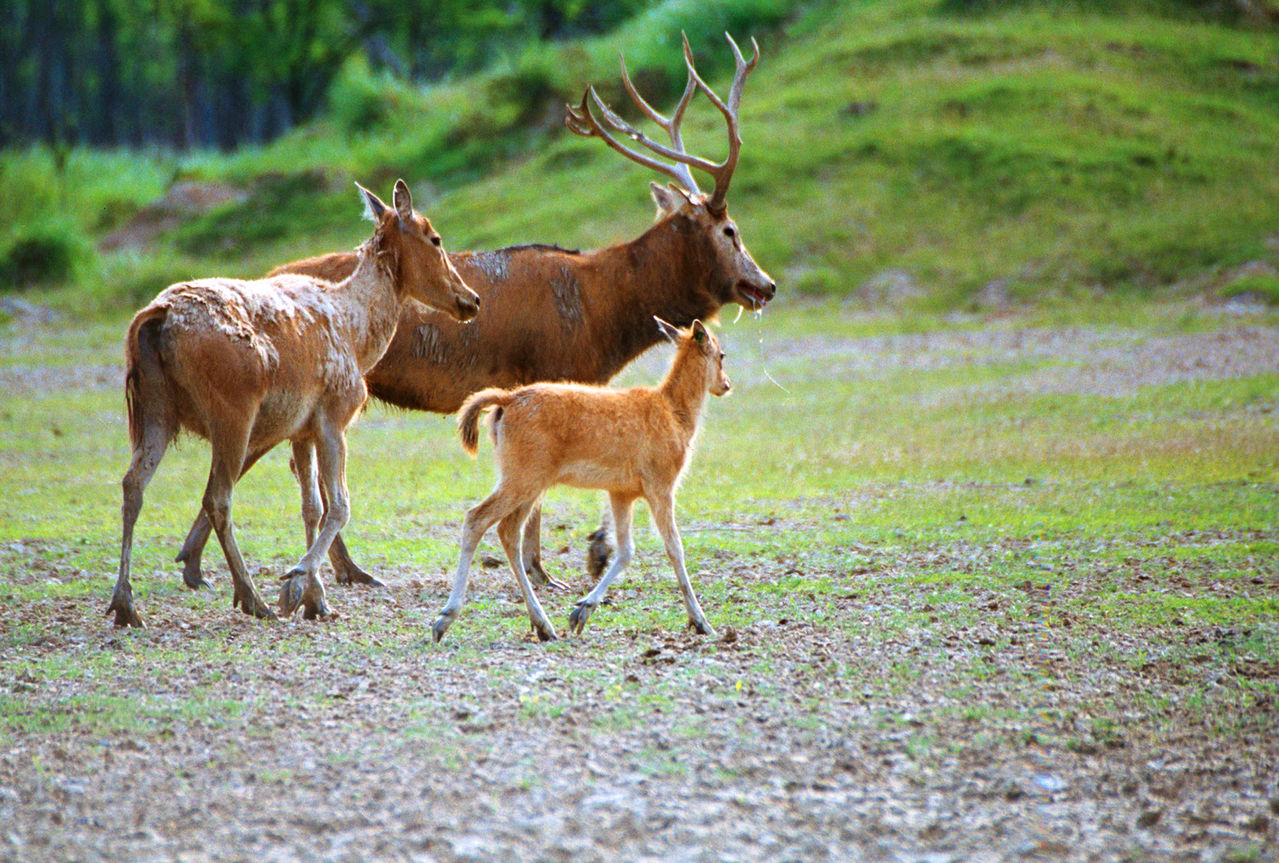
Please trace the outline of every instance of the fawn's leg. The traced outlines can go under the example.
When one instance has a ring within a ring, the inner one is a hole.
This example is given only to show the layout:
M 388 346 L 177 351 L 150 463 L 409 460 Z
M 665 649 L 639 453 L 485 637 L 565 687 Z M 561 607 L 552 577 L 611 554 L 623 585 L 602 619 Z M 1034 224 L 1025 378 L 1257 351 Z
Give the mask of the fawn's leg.
M 688 626 L 703 635 L 713 635 L 714 631 L 705 617 L 695 595 L 685 567 L 683 545 L 674 517 L 673 489 L 646 496 L 655 525 L 665 544 L 665 548 L 675 570 L 688 614 Z
M 509 512 L 513 507 L 504 495 L 501 484 L 490 496 L 467 512 L 462 530 L 459 560 L 452 588 L 446 604 L 432 627 L 434 641 L 439 642 L 458 615 L 464 603 L 471 562 L 479 542 L 488 528 Z
M 547 575 L 541 564 L 541 539 L 540 535 L 541 515 L 541 503 L 534 505 L 524 527 L 522 550 L 522 558 L 526 572 L 534 584 L 562 590 L 569 589 L 566 584 Z
M 168 429 L 160 421 L 148 420 L 145 425 L 142 439 L 133 452 L 130 466 L 122 481 L 123 496 L 122 509 L 123 530 L 119 574 L 106 615 L 115 614 L 114 625 L 118 627 L 129 626 L 146 628 L 134 607 L 130 579 L 131 549 L 135 524 L 143 503 L 143 494 L 155 472 L 172 437 Z
M 555 631 L 539 601 L 525 572 L 520 546 L 522 529 L 533 505 L 531 501 L 519 505 L 499 521 L 498 534 L 527 606 L 532 627 L 539 640 L 544 642 L 557 640 Z
M 605 575 L 585 597 L 577 603 L 569 617 L 569 624 L 572 631 L 580 634 L 592 613 L 598 608 L 611 584 L 625 568 L 633 556 L 634 548 L 631 528 L 633 512 L 634 496 L 610 492 L 610 508 L 616 533 L 616 553 Z

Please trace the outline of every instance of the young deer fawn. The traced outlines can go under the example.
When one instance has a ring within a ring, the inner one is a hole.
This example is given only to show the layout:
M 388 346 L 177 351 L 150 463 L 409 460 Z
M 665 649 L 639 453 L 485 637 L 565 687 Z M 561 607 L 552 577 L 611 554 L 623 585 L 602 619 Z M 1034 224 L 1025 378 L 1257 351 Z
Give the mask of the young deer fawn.
M 688 625 L 700 634 L 714 634 L 696 598 L 684 564 L 683 547 L 675 521 L 674 496 L 697 434 L 708 392 L 719 397 L 731 391 L 718 339 L 697 319 L 685 332 L 655 317 L 661 332 L 677 345 L 676 355 L 661 385 L 618 390 L 579 384 L 536 384 L 511 390 L 486 389 L 466 399 L 457 420 L 464 450 L 476 453 L 480 415 L 496 408 L 491 425 L 499 474 L 497 487 L 489 497 L 466 513 L 459 562 L 449 599 L 432 629 L 437 643 L 457 617 L 464 601 L 471 561 L 481 537 L 496 521 L 499 536 L 526 603 L 534 632 L 541 641 L 555 640 L 556 634 L 530 585 L 521 548 L 524 524 L 546 490 L 558 484 L 608 491 L 616 531 L 617 553 L 603 577 L 569 615 L 570 629 L 580 633 L 609 587 L 634 555 L 631 533 L 633 502 L 644 497 L 676 573 L 688 614 Z

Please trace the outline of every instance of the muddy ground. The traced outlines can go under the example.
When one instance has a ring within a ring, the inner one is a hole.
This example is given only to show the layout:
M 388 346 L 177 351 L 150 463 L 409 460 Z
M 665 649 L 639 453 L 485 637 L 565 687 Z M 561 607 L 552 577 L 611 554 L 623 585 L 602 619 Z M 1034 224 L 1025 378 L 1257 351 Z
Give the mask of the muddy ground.
M 523 609 L 502 567 L 477 568 L 468 611 L 443 646 L 427 644 L 430 616 L 448 588 L 443 579 L 390 569 L 385 590 L 331 587 L 337 620 L 264 625 L 230 613 L 227 579 L 197 602 L 150 601 L 145 633 L 116 632 L 101 618 L 110 579 L 31 555 L 39 543 L 10 543 L 0 548 L 0 572 L 14 584 L 60 583 L 69 590 L 4 614 L 0 630 L 16 652 L 0 658 L 0 697 L 13 731 L 0 739 L 0 860 L 918 860 L 1275 860 L 1279 849 L 1279 707 L 1270 695 L 1279 667 L 1221 658 L 1269 628 L 1172 626 L 1119 632 L 1100 615 L 1077 610 L 1125 585 L 1172 577 L 1184 591 L 1279 591 L 1279 562 L 1264 556 L 1250 562 L 1253 578 L 1220 580 L 1204 567 L 1139 554 L 1117 571 L 1094 572 L 1089 547 L 1056 546 L 1053 569 L 999 586 L 971 588 L 947 602 L 921 599 L 896 574 L 973 572 L 1019 551 L 1007 544 L 951 542 L 908 552 L 859 551 L 855 565 L 801 574 L 839 586 L 831 595 L 779 597 L 756 588 L 796 574 L 796 561 L 723 554 L 702 563 L 697 581 L 729 580 L 741 615 L 711 639 L 669 630 L 619 628 L 607 606 L 594 616 L 584 637 L 547 648 L 520 637 Z M 1059 376 L 1045 373 L 1025 386 L 1082 390 L 1133 385 L 1119 371 L 1140 355 L 1147 383 L 1274 371 L 1279 330 L 1246 326 L 1210 334 L 1099 343 L 1047 333 L 999 345 L 1010 354 L 1049 350 L 1071 355 Z M 978 335 L 832 340 L 821 352 L 834 363 L 953 362 Z M 645 578 L 633 573 L 612 592 L 613 606 L 678 599 L 657 563 Z M 1174 544 L 1279 540 L 1274 526 L 1247 536 L 1226 533 L 1168 536 Z M 479 641 L 461 634 L 479 615 L 503 619 Z M 103 587 L 90 607 L 74 588 L 89 576 Z M 551 595 L 548 610 L 561 623 L 574 595 Z M 1177 660 L 1133 661 L 1144 643 Z M 176 567 L 137 579 L 176 580 Z

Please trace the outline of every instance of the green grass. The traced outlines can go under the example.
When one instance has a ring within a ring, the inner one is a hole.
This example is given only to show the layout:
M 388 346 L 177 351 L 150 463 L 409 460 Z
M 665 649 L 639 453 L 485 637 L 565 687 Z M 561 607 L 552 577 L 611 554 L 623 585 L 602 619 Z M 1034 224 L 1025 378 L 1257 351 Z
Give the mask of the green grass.
M 921 372 L 892 364 L 852 365 L 832 376 L 830 364 L 770 361 L 772 344 L 876 329 L 858 314 L 778 310 L 763 328 L 724 326 L 735 395 L 715 402 L 678 504 L 691 569 L 710 621 L 722 631 L 765 621 L 801 621 L 853 644 L 922 643 L 926 659 L 813 668 L 814 698 L 907 700 L 921 685 L 938 686 L 961 704 L 965 688 L 1007 684 L 1018 694 L 986 734 L 1021 733 L 1031 727 L 1037 672 L 1003 656 L 1021 649 L 1033 621 L 1069 659 L 1056 673 L 1069 686 L 1101 670 L 1140 677 L 1152 661 L 1189 668 L 1174 686 L 1093 705 L 1103 719 L 1135 703 L 1157 728 L 1189 709 L 1220 736 L 1244 721 L 1249 700 L 1275 697 L 1274 677 L 1239 678 L 1226 690 L 1216 691 L 1213 676 L 1279 660 L 1279 602 L 1274 595 L 1279 450 L 1273 419 L 1275 375 L 1140 386 L 1125 394 L 1012 395 L 1022 382 L 1062 369 L 1054 356 L 1008 363 L 978 345 L 950 365 Z M 364 565 L 402 585 L 393 612 L 371 626 L 264 628 L 229 611 L 224 594 L 189 594 L 171 560 L 193 516 L 207 467 L 207 449 L 196 439 L 170 451 L 148 491 L 134 546 L 134 590 L 145 618 L 199 620 L 185 642 L 170 644 L 160 632 L 114 634 L 115 651 L 49 650 L 50 619 L 77 632 L 105 607 L 119 552 L 119 484 L 128 451 L 118 383 L 73 378 L 40 392 L 12 392 L 0 416 L 0 490 L 10 507 L 0 527 L 0 602 L 21 610 L 0 627 L 7 679 L 73 687 L 74 694 L 31 701 L 18 689 L 7 697 L 0 735 L 44 727 L 105 733 L 135 726 L 157 735 L 191 722 L 251 726 L 273 707 L 225 705 L 226 679 L 173 680 L 174 698 L 121 700 L 109 688 L 157 670 L 211 665 L 258 680 L 419 657 L 437 669 L 486 667 L 489 680 L 519 694 L 513 709 L 529 723 L 561 722 L 585 696 L 597 728 L 638 729 L 655 710 L 680 711 L 689 686 L 767 711 L 783 697 L 773 678 L 793 665 L 785 644 L 756 644 L 744 665 L 716 665 L 717 644 L 703 648 L 708 666 L 652 660 L 642 686 L 621 673 L 601 674 L 622 639 L 633 645 L 684 626 L 679 595 L 643 508 L 637 515 L 638 558 L 590 623 L 590 638 L 544 647 L 515 645 L 527 622 L 502 569 L 478 577 L 465 613 L 441 648 L 429 647 L 429 625 L 455 560 L 457 524 L 494 481 L 487 442 L 475 462 L 462 454 L 449 419 L 372 407 L 351 434 L 352 548 Z M 263 591 L 301 554 L 296 495 L 283 453 L 274 453 L 236 489 L 235 520 L 242 550 Z M 59 374 L 116 363 L 120 319 L 70 334 L 53 330 L 28 333 L 0 358 L 0 372 L 37 367 Z M 573 576 L 584 533 L 599 514 L 596 495 L 559 489 L 548 497 L 544 528 L 548 569 Z M 560 657 L 569 670 L 555 687 L 523 689 L 531 656 Z M 1135 332 L 1213 331 L 1222 321 L 1174 322 L 1152 309 Z M 1032 732 L 1104 747 L 1112 732 L 1056 731 Z M 326 690 L 292 697 L 337 710 L 347 695 Z M 913 745 L 922 759 L 948 751 L 924 728 Z M 1050 605 L 1041 607 L 1025 586 L 1049 584 Z M 656 756 L 642 768 L 661 774 L 676 767 Z M 220 552 L 211 545 L 205 565 L 224 573 Z M 330 600 L 340 609 L 356 597 L 335 588 Z M 956 721 L 982 722 L 982 717 L 941 710 Z M 831 732 L 818 713 L 811 734 Z M 480 553 L 502 555 L 491 536 Z M 626 383 L 652 375 L 635 366 Z M 1209 633 L 1201 647 L 1186 632 Z
M 0 201 L 15 215 L 3 229 L 10 241 L 59 224 L 98 238 L 179 179 L 230 184 L 248 196 L 189 219 L 142 251 L 90 254 L 38 294 L 46 301 L 78 310 L 136 304 L 169 281 L 194 274 L 254 275 L 292 257 L 355 246 L 365 232 L 351 180 L 382 187 L 399 175 L 409 179 L 451 248 L 481 248 L 535 240 L 592 248 L 639 234 L 650 211 L 644 171 L 561 129 L 562 104 L 594 80 L 610 100 L 619 99 L 615 54 L 619 47 L 666 101 L 681 81 L 673 34 L 686 27 L 715 86 L 724 86 L 728 57 L 716 34 L 725 27 L 760 36 L 763 55 L 742 104 L 743 153 L 731 206 L 757 259 L 779 279 L 781 302 L 800 293 L 932 309 L 983 308 L 982 287 L 996 282 L 1007 301 L 1048 308 L 1094 302 L 1100 294 L 1273 295 L 1270 276 L 1238 277 L 1241 266 L 1277 263 L 1272 234 L 1279 215 L 1279 65 L 1275 32 L 1234 26 L 1175 4 L 1011 4 L 961 16 L 930 0 L 817 4 L 801 10 L 783 1 L 727 4 L 706 10 L 669 0 L 608 36 L 536 49 L 470 78 L 419 89 L 376 78 L 356 66 L 344 73 L 331 114 L 265 147 L 223 156 L 73 152 L 61 176 L 44 150 L 0 153 Z M 688 143 L 696 151 L 722 152 L 722 120 L 702 101 L 686 121 Z M 859 288 L 883 271 L 905 273 L 917 296 L 880 298 Z

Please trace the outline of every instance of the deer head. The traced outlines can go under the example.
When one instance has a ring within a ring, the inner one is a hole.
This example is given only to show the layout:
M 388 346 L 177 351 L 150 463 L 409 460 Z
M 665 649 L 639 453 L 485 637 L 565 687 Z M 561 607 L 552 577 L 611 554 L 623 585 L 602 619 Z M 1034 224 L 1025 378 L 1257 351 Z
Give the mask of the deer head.
M 740 155 L 739 106 L 745 80 L 760 58 L 758 44 L 752 39 L 753 57 L 747 62 L 733 38 L 725 33 L 737 65 L 727 101 L 721 100 L 696 72 L 688 39 L 683 35 L 683 50 L 688 79 L 683 95 L 669 118 L 656 111 L 636 90 L 629 77 L 624 58 L 620 56 L 623 85 L 641 112 L 666 132 L 671 142 L 669 146 L 653 141 L 610 109 L 600 98 L 592 85 L 588 86 L 579 105 L 569 105 L 565 124 L 574 134 L 598 138 L 630 160 L 670 176 L 676 182 L 666 187 L 651 184 L 660 219 L 679 218 L 699 234 L 713 262 L 707 275 L 722 293 L 723 302 L 735 302 L 753 310 L 762 309 L 775 294 L 776 284 L 752 258 L 741 239 L 739 229 L 727 214 L 726 195 Z M 679 127 L 692 97 L 700 89 L 726 119 L 729 148 L 726 158 L 718 163 L 687 153 Z M 711 176 L 715 186 L 709 194 L 702 193 L 693 177 L 692 168 Z M 625 135 L 655 155 L 634 151 L 618 141 L 614 133 Z
M 441 238 L 427 218 L 413 210 L 411 195 L 406 183 L 401 179 L 396 181 L 393 199 L 394 207 L 389 207 L 374 194 L 357 183 L 366 203 L 367 213 L 378 226 L 377 231 L 381 241 L 380 255 L 386 256 L 397 292 L 410 296 L 463 322 L 473 319 L 479 311 L 480 298 L 463 280 L 450 261 L 443 247 Z

